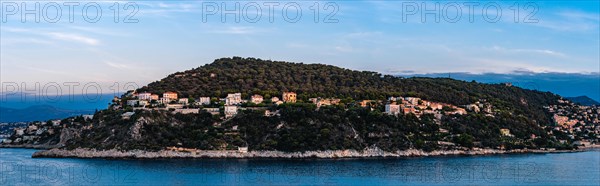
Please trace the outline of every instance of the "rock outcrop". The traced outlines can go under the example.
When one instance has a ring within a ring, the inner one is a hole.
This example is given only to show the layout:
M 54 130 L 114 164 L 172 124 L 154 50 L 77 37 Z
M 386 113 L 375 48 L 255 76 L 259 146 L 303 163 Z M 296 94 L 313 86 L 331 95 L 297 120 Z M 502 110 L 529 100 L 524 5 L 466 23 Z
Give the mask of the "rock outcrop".
M 286 159 L 301 158 L 321 158 L 325 159 L 344 158 L 362 158 L 385 157 L 404 157 L 427 156 L 469 155 L 505 154 L 514 153 L 539 153 L 562 152 L 574 152 L 572 151 L 524 150 L 502 150 L 490 149 L 468 150 L 460 150 L 438 151 L 427 152 L 415 149 L 393 152 L 386 152 L 376 148 L 368 148 L 362 151 L 350 150 L 309 151 L 303 152 L 262 151 L 252 151 L 245 153 L 234 151 L 224 151 L 214 150 L 200 151 L 196 153 L 182 152 L 167 150 L 163 150 L 154 152 L 139 150 L 122 151 L 116 150 L 100 150 L 79 148 L 72 150 L 54 149 L 39 151 L 35 152 L 32 156 L 33 158 L 42 157 L 53 157 L 66 158 L 70 157 L 77 158 L 122 158 L 145 159 L 174 158 L 282 158 Z

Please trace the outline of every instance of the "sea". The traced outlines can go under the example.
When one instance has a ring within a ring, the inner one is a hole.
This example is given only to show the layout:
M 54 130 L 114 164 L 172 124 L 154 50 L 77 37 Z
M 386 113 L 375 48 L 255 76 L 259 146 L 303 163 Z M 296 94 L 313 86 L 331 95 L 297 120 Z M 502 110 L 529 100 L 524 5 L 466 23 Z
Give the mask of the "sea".
M 341 159 L 297 159 L 293 160 L 271 159 L 159 159 L 151 160 L 115 159 L 40 158 L 30 158 L 35 149 L 0 148 L 0 185 L 177 185 L 600 185 L 600 149 L 581 152 L 566 153 L 489 155 L 479 156 L 417 157 L 405 158 Z

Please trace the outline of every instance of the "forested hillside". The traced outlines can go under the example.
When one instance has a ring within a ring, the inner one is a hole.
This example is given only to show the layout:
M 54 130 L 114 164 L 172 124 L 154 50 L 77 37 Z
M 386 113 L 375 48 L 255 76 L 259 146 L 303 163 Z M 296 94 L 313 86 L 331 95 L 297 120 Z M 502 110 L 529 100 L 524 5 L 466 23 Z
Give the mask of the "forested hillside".
M 298 98 L 306 100 L 311 97 L 325 97 L 350 98 L 355 100 L 370 99 L 384 100 L 389 96 L 413 96 L 432 101 L 461 105 L 474 103 L 480 99 L 484 99 L 493 104 L 495 108 L 532 119 L 535 123 L 546 124 L 552 123 L 542 106 L 546 105 L 555 104 L 560 97 L 551 93 L 506 86 L 502 84 L 486 84 L 474 82 L 467 82 L 444 78 L 403 78 L 366 71 L 355 71 L 329 65 L 296 63 L 272 61 L 250 58 L 233 57 L 217 59 L 212 63 L 187 71 L 174 73 L 163 79 L 152 83 L 138 90 L 138 92 L 146 91 L 159 94 L 168 91 L 174 91 L 185 97 L 197 97 L 201 96 L 224 97 L 229 93 L 241 92 L 243 97 L 248 97 L 252 94 L 260 94 L 268 98 L 272 96 L 280 96 L 283 91 L 294 91 L 298 94 Z

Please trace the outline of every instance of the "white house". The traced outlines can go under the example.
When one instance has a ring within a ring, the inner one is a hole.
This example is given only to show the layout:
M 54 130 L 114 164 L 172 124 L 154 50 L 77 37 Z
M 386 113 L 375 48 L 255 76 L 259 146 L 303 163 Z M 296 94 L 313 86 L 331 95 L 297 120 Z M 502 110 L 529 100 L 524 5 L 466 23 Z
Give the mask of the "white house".
M 189 114 L 195 114 L 199 113 L 199 109 L 176 109 L 173 113 Z
M 235 116 L 237 114 L 238 108 L 237 106 L 229 106 L 229 105 L 224 107 L 224 113 L 226 118 L 229 118 Z
M 169 104 L 170 103 L 170 99 L 168 98 L 163 97 L 159 99 L 158 102 L 158 103 L 163 104 Z
M 132 106 L 136 106 L 134 105 L 138 104 L 138 100 L 127 100 L 127 105 Z
M 14 130 L 16 135 L 19 136 L 20 136 L 24 135 L 25 129 L 23 128 L 15 128 Z
M 183 107 L 183 105 L 181 104 L 167 104 L 166 107 L 168 109 L 182 109 Z
M 236 105 L 241 103 L 242 101 L 241 97 L 241 93 L 236 93 L 232 94 L 228 94 L 228 96 L 226 98 L 226 105 Z
M 178 103 L 185 105 L 189 105 L 188 104 L 189 99 L 187 98 L 180 98 L 178 101 Z
M 406 97 L 405 100 L 409 102 L 413 105 L 417 105 L 420 100 L 421 100 L 420 98 L 412 97 Z
M 139 100 L 138 103 L 140 106 L 147 106 L 149 104 L 148 100 Z
M 208 112 L 213 115 L 217 115 L 220 114 L 220 108 L 204 108 L 202 109 Z
M 392 115 L 396 115 L 400 113 L 401 109 L 400 111 L 400 105 L 392 104 L 386 104 L 385 107 L 385 113 Z
M 210 98 L 211 97 L 200 97 L 198 103 L 202 105 L 209 105 L 211 101 Z
M 277 97 L 272 97 L 271 100 L 272 103 L 276 103 L 277 102 L 281 100 Z
M 151 100 L 152 98 L 152 94 L 150 93 L 145 92 L 143 93 L 138 94 L 138 99 L 143 100 Z
M 263 96 L 259 95 L 255 95 L 251 96 L 251 102 L 257 104 L 259 104 L 263 102 Z

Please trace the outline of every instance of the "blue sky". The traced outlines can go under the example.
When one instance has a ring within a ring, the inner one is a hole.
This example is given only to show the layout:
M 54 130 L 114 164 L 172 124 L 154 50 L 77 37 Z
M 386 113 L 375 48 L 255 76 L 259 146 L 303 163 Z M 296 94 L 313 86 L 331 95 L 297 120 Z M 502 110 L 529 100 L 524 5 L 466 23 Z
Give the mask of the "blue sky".
M 600 69 L 600 13 L 598 1 L 541 1 L 528 4 L 521 1 L 485 1 L 474 7 L 471 14 L 463 1 L 424 2 L 420 1 L 282 1 L 273 10 L 273 16 L 269 16 L 269 10 L 263 1 L 95 1 L 102 10 L 102 15 L 95 24 L 83 19 L 84 1 L 74 8 L 73 22 L 69 22 L 67 6 L 60 2 L 62 15 L 56 23 L 52 23 L 56 14 L 52 1 L 40 1 L 40 9 L 48 8 L 37 24 L 31 14 L 23 24 L 20 12 L 13 12 L 12 7 L 23 9 L 21 1 L 2 1 L 2 19 L 0 30 L 0 69 L 2 82 L 33 83 L 62 82 L 95 82 L 102 85 L 104 94 L 114 82 L 134 82 L 142 86 L 172 73 L 197 67 L 222 57 L 238 56 L 309 63 L 324 63 L 357 70 L 367 70 L 390 74 L 459 72 L 480 73 L 511 73 L 515 71 L 581 73 L 597 73 Z M 221 11 L 215 12 L 208 8 L 232 9 L 237 2 L 241 6 L 240 21 L 236 23 L 234 15 L 225 15 L 226 21 L 221 20 Z M 139 10 L 132 18 L 137 23 L 124 23 L 123 19 L 132 12 L 136 6 Z M 435 7 L 437 2 L 440 6 L 422 20 L 422 9 Z M 114 3 L 119 4 L 119 23 L 114 23 Z M 302 16 L 295 19 L 295 7 L 301 7 Z M 90 19 L 95 17 L 92 5 L 86 15 Z M 515 22 L 515 3 L 519 5 L 518 22 Z M 315 7 L 319 8 L 319 20 L 315 23 Z M 498 17 L 494 8 L 500 6 L 502 15 Z M 27 1 L 24 6 L 35 6 L 35 1 Z M 461 18 L 456 18 L 457 10 L 461 10 Z M 440 16 L 440 22 L 435 22 L 435 15 Z M 127 10 L 122 8 L 132 3 Z M 260 13 L 255 5 L 261 7 Z

